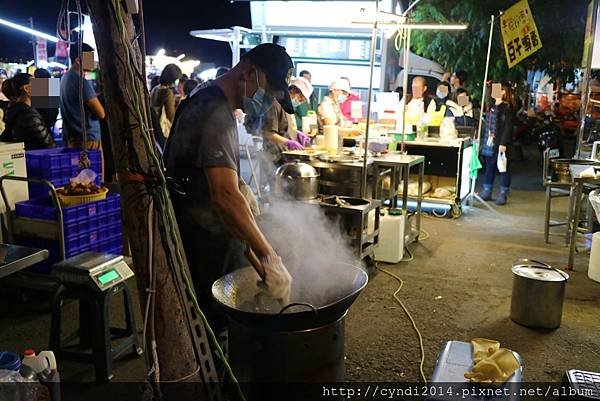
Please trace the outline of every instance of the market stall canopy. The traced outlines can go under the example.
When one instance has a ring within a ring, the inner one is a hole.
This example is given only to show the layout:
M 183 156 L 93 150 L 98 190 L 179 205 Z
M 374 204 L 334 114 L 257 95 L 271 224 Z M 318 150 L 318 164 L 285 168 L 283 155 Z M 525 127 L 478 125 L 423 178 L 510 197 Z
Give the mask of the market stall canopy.
M 235 26 L 231 28 L 212 29 L 200 30 L 194 30 L 190 31 L 190 35 L 198 38 L 219 41 L 227 42 L 231 42 L 239 39 L 239 34 L 252 31 L 250 29 L 239 26 Z
M 371 1 L 253 1 L 250 5 L 253 30 L 265 30 L 269 32 L 278 31 L 296 31 L 301 30 L 305 33 L 314 33 L 319 36 L 337 34 L 345 34 L 358 33 L 363 35 L 372 31 L 370 26 L 356 26 L 352 22 L 375 12 L 375 2 Z M 384 0 L 380 2 L 380 10 L 392 11 L 392 0 Z
M 441 80 L 445 70 L 443 66 L 433 61 L 410 52 L 409 55 L 409 66 L 408 70 L 409 76 L 421 76 L 435 78 Z M 403 83 L 404 69 L 397 74 L 395 87 L 402 87 Z M 399 64 L 402 68 L 402 62 L 404 55 L 404 49 L 401 49 L 399 57 Z

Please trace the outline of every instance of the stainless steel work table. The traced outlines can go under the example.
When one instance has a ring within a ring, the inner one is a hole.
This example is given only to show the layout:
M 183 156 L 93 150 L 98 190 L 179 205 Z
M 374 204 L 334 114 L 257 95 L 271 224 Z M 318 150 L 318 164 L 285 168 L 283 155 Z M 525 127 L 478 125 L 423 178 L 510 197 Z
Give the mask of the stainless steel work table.
M 0 244 L 0 278 L 3 278 L 11 274 L 15 273 L 47 259 L 48 257 L 48 250 L 21 246 L 8 244 Z
M 581 177 L 580 175 L 582 171 L 590 167 L 589 165 L 571 165 L 570 167 L 572 180 L 569 204 L 568 229 L 568 234 L 567 234 L 569 249 L 569 253 L 567 269 L 569 270 L 573 269 L 575 256 L 578 230 L 582 199 L 585 185 L 596 185 L 600 186 L 600 179 Z
M 374 159 L 373 167 L 378 171 L 374 175 L 377 179 L 374 189 L 374 197 L 385 201 L 380 181 L 382 175 L 378 172 L 383 169 L 391 169 L 391 179 L 389 195 L 390 206 L 397 207 L 399 194 L 398 193 L 399 180 L 402 180 L 402 204 L 401 208 L 405 226 L 405 245 L 414 241 L 418 241 L 421 228 L 421 208 L 423 197 L 423 189 L 425 162 L 425 156 L 403 154 L 399 152 L 394 152 Z M 415 226 L 413 230 L 408 217 L 408 190 L 410 171 L 414 167 L 418 167 L 418 194 L 416 198 Z
M 371 183 L 372 189 L 367 191 L 371 198 L 383 201 L 388 200 L 391 207 L 397 208 L 399 195 L 398 188 L 401 180 L 403 182 L 402 201 L 401 207 L 405 225 L 405 244 L 418 239 L 421 226 L 421 207 L 423 199 L 423 188 L 425 165 L 425 157 L 418 155 L 408 155 L 397 152 L 391 152 L 378 157 L 371 157 L 367 159 L 367 172 L 372 181 L 367 186 Z M 362 160 L 350 162 L 333 162 L 323 161 L 316 158 L 303 161 L 320 170 L 336 169 L 351 170 L 362 173 L 364 165 Z M 414 231 L 409 220 L 408 207 L 408 187 L 410 171 L 414 167 L 418 167 L 418 197 L 409 197 L 416 202 L 415 224 Z M 386 175 L 386 169 L 391 177 L 390 193 L 385 195 L 381 188 L 382 177 Z M 319 184 L 331 185 L 328 181 Z M 345 193 L 340 193 L 336 195 L 348 195 Z M 361 185 L 358 183 L 352 183 L 352 185 Z M 292 155 L 286 159 L 293 159 Z

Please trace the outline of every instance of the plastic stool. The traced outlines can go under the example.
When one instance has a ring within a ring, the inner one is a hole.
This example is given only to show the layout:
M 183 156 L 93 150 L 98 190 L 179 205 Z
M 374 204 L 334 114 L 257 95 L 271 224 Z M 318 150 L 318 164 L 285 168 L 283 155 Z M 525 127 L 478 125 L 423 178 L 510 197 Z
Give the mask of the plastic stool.
M 439 388 L 438 394 L 431 394 L 426 400 L 482 400 L 477 391 L 473 392 L 477 387 L 472 384 L 464 377 L 464 373 L 468 372 L 473 365 L 472 360 L 472 347 L 470 343 L 458 341 L 447 341 L 440 353 L 430 381 L 430 387 Z M 520 385 L 522 374 L 522 359 L 518 354 L 513 352 L 521 366 L 507 381 L 503 386 L 497 388 L 501 389 L 508 388 L 511 396 L 507 397 L 486 397 L 485 400 L 518 400 Z M 448 383 L 447 387 L 444 387 L 443 383 Z
M 103 292 L 98 291 L 86 286 L 64 284 L 58 289 L 53 302 L 51 326 L 50 347 L 59 359 L 94 364 L 97 382 L 107 382 L 113 378 L 112 367 L 114 361 L 129 349 L 139 355 L 143 352 L 139 346 L 135 321 L 131 300 L 131 296 L 126 283 L 120 283 Z M 78 332 L 66 339 L 62 339 L 61 326 L 61 312 L 63 301 L 68 299 L 78 300 L 79 306 L 79 327 Z M 109 305 L 112 298 L 120 292 L 123 293 L 126 328 L 116 328 L 110 327 Z M 119 344 L 113 347 L 113 340 L 119 340 Z M 79 337 L 79 344 L 72 344 L 77 337 Z

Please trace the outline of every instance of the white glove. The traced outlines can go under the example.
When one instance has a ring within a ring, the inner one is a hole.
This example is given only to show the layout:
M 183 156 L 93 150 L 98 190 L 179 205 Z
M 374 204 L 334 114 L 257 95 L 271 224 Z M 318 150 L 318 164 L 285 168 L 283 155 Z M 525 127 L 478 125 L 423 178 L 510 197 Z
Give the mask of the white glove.
M 240 186 L 240 191 L 246 200 L 249 205 L 252 212 L 255 217 L 259 215 L 260 214 L 260 210 L 258 202 L 250 186 L 243 182 Z
M 290 301 L 292 278 L 282 261 L 281 257 L 275 254 L 271 254 L 261 259 L 261 263 L 265 272 L 265 276 L 263 292 L 269 296 L 280 301 L 283 307 L 284 306 L 288 305 Z

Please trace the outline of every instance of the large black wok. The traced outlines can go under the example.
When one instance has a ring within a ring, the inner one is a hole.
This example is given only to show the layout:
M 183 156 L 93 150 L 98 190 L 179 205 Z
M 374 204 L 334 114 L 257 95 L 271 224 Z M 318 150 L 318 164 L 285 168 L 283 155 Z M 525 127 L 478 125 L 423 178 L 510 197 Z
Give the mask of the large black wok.
M 270 310 L 251 307 L 256 303 L 255 293 L 256 283 L 259 277 L 252 267 L 248 267 L 237 270 L 222 277 L 215 282 L 212 287 L 212 295 L 230 318 L 242 324 L 264 330 L 293 331 L 317 328 L 335 321 L 344 315 L 366 285 L 368 281 L 368 275 L 360 268 L 346 264 L 340 264 L 334 268 L 322 270 L 317 279 L 309 274 L 302 274 L 302 268 L 294 274 L 290 304 L 283 306 L 272 300 Z

